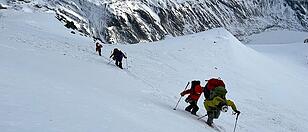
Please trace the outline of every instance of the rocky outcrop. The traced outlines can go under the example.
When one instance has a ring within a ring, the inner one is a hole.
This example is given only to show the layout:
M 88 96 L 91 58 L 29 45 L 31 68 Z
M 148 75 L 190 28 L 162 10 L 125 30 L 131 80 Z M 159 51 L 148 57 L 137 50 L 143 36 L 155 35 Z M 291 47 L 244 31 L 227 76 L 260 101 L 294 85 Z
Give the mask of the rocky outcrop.
M 163 39 L 167 35 L 177 36 L 194 33 L 217 27 L 224 27 L 241 40 L 243 40 L 245 36 L 271 29 L 284 29 L 304 31 L 308 31 L 308 22 L 307 17 L 308 5 L 308 1 L 300 0 L 237 0 L 184 0 L 180 3 L 175 0 L 125 0 L 121 1 L 113 0 L 45 0 L 49 7 L 53 7 L 59 18 L 66 22 L 73 22 L 79 31 L 95 38 L 99 38 L 108 43 L 133 43 L 155 41 Z

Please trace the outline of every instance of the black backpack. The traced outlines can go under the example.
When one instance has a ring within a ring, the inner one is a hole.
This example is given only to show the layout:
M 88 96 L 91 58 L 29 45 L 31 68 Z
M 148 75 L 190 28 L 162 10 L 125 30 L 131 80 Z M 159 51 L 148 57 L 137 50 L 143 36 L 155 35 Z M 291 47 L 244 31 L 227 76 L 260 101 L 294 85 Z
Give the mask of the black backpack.
M 190 94 L 195 94 L 195 87 L 196 85 L 200 85 L 200 81 L 198 80 L 195 80 L 191 81 L 191 88 L 188 90 L 190 90 Z M 189 95 L 185 100 L 185 102 L 190 103 L 193 101 Z
M 191 91 L 194 91 L 196 85 L 200 85 L 201 82 L 198 80 L 193 80 L 191 83 L 191 89 L 190 87 Z

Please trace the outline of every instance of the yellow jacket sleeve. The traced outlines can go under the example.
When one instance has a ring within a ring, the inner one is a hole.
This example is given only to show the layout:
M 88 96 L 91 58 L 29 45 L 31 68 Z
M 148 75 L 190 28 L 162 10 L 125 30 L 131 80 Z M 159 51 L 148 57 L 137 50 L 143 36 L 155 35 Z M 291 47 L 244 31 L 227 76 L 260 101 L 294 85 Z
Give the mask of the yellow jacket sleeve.
M 225 101 L 225 100 L 220 97 L 216 97 L 212 100 L 205 100 L 204 105 L 204 106 L 207 111 L 211 108 L 209 107 L 217 108 L 217 107 L 221 101 L 222 102 Z M 232 107 L 233 111 L 237 110 L 236 106 L 233 101 L 229 100 L 226 100 L 226 102 L 227 105 Z
M 229 100 L 227 100 L 226 103 L 228 106 L 231 106 L 232 110 L 235 111 L 237 110 L 236 106 L 233 101 Z
M 208 110 L 209 110 L 210 107 L 216 108 L 219 103 L 225 100 L 220 97 L 216 97 L 212 100 L 205 100 L 204 105 L 207 111 Z

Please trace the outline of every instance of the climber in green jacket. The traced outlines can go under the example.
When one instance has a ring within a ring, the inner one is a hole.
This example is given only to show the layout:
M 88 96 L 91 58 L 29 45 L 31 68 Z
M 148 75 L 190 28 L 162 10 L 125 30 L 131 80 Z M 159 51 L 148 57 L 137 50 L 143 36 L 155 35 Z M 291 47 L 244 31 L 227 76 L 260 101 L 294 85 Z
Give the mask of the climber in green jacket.
M 212 126 L 213 120 L 214 119 L 218 119 L 219 115 L 220 115 L 220 111 L 227 112 L 228 108 L 228 106 L 231 106 L 232 110 L 237 114 L 240 114 L 240 111 L 237 110 L 236 106 L 233 101 L 229 100 L 226 99 L 225 96 L 227 92 L 224 87 L 218 86 L 220 87 L 216 87 L 213 91 L 212 89 L 211 95 L 212 94 L 211 98 L 205 100 L 204 102 L 204 106 L 207 111 L 208 118 L 206 123 L 210 126 Z

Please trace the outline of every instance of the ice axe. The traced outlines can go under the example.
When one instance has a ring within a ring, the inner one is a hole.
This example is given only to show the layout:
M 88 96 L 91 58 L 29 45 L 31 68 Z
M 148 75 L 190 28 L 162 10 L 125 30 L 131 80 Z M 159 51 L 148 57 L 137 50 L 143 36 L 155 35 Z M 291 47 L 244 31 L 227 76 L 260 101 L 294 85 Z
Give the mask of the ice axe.
M 180 101 L 183 96 L 181 96 L 178 101 L 176 105 L 173 109 L 173 110 L 177 110 L 176 109 Z M 186 90 L 190 82 L 189 81 L 184 89 L 184 92 Z

